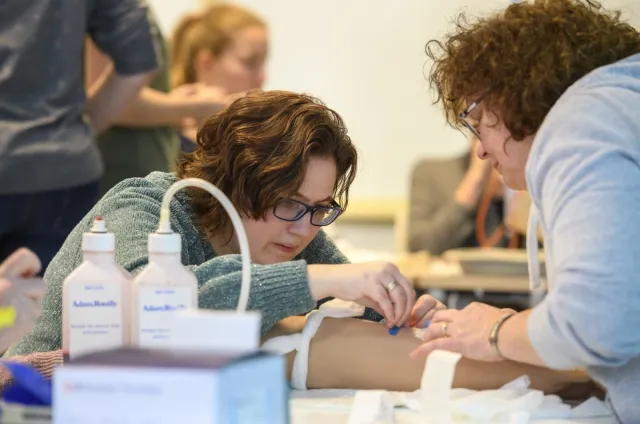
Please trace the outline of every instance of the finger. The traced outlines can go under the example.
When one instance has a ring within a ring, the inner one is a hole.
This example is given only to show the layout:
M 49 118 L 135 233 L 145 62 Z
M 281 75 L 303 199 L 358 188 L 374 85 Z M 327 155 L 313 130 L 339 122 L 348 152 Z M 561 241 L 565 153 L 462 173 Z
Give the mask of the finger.
M 395 318 L 394 313 L 393 306 L 390 299 L 389 299 L 387 290 L 377 283 L 374 287 L 370 296 L 379 306 L 379 308 L 383 310 L 383 315 L 387 322 L 387 326 L 390 327 L 395 326 Z
M 426 330 L 423 336 L 423 340 L 426 342 L 434 340 L 441 338 L 446 338 L 448 334 L 449 330 L 449 323 L 447 323 L 447 333 L 445 333 L 443 326 L 443 322 L 435 323 L 432 321 Z
M 425 328 L 430 325 L 430 323 L 438 310 L 438 309 L 434 308 L 428 311 L 425 315 L 423 315 L 422 317 L 418 322 L 414 323 L 413 327 L 421 328 Z
M 432 324 L 434 323 L 443 321 L 448 322 L 452 322 L 456 320 L 461 312 L 457 310 L 449 309 L 444 309 L 442 310 L 438 310 L 434 315 L 432 320 Z
M 24 248 L 20 248 L 7 258 L 3 262 L 0 266 L 0 276 L 11 277 L 23 277 L 27 278 L 35 276 L 41 270 L 41 263 L 38 257 L 31 250 Z
M 396 284 L 394 288 L 390 292 L 389 290 L 389 295 L 393 303 L 395 318 L 396 316 L 396 325 L 399 326 L 403 325 L 407 320 L 406 307 L 407 309 L 406 294 L 399 284 Z
M 436 350 L 443 350 L 447 351 L 460 353 L 458 347 L 459 347 L 457 341 L 452 338 L 440 338 L 423 344 L 417 348 L 413 350 L 410 354 L 410 358 L 415 359 L 425 358 L 431 353 Z
M 393 272 L 393 277 L 397 283 L 401 286 L 405 296 L 405 304 L 403 310 L 404 312 L 401 318 L 400 322 L 405 323 L 410 319 L 411 313 L 412 308 L 415 302 L 416 294 L 415 290 L 413 286 L 409 280 L 403 275 L 397 267 L 394 267 Z
M 435 316 L 437 312 L 442 310 L 447 309 L 446 305 L 438 301 L 436 301 L 436 305 L 426 314 L 423 317 L 415 326 L 419 328 L 425 328 L 428 326 Z
M 428 295 L 422 295 L 416 302 L 411 311 L 411 320 L 413 324 L 418 322 L 437 305 L 437 301 L 432 296 Z

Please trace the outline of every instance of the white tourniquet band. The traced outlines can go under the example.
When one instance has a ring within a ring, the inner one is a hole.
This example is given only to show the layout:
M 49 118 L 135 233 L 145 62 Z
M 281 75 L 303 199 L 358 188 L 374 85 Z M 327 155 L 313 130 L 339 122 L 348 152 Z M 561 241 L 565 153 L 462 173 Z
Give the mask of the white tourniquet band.
M 297 353 L 293 365 L 291 380 L 291 385 L 293 389 L 306 390 L 306 385 L 308 370 L 309 347 L 310 341 L 315 335 L 324 318 L 326 317 L 335 318 L 343 318 L 358 317 L 363 315 L 365 311 L 364 307 L 355 303 L 335 299 L 321 305 L 319 309 L 312 311 L 306 315 L 306 322 L 302 333 L 277 337 L 269 340 L 262 345 L 261 350 L 269 352 L 284 355 L 295 350 Z

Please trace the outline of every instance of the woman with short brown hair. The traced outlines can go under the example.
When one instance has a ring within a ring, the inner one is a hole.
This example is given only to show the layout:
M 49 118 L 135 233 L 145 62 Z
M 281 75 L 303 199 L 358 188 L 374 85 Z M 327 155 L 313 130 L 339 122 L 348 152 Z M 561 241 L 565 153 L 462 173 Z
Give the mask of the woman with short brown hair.
M 252 285 L 248 308 L 261 311 L 263 334 L 281 319 L 309 312 L 321 300 L 331 297 L 354 301 L 375 310 L 368 310 L 365 319 L 380 320 L 378 312 L 386 318 L 388 327 L 406 323 L 416 295 L 409 282 L 392 263 L 350 264 L 320 228 L 335 221 L 347 204 L 348 192 L 356 171 L 357 152 L 339 115 L 313 97 L 284 91 L 251 92 L 208 120 L 198 133 L 196 150 L 184 159 L 178 174 L 154 172 L 145 178 L 128 179 L 113 188 L 76 227 L 46 272 L 45 278 L 48 287 L 43 314 L 34 331 L 23 340 L 13 353 L 60 349 L 61 340 L 61 289 L 63 281 L 82 261 L 81 239 L 83 232 L 88 231 L 95 216 L 101 215 L 117 239 L 116 255 L 119 264 L 135 275 L 147 264 L 147 235 L 157 230 L 163 196 L 170 186 L 181 178 L 198 177 L 213 183 L 229 197 L 242 218 L 247 233 L 252 261 Z M 241 280 L 241 263 L 238 244 L 226 213 L 215 199 L 204 192 L 195 189 L 179 192 L 171 203 L 171 227 L 182 236 L 182 262 L 191 268 L 199 281 L 199 307 L 209 309 L 233 309 L 238 303 Z

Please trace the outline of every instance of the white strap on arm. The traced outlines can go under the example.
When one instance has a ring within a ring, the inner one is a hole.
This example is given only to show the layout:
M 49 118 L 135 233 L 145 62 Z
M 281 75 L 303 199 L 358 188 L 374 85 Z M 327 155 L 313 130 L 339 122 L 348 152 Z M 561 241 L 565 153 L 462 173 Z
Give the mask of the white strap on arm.
M 283 355 L 296 350 L 297 352 L 293 365 L 291 380 L 291 384 L 292 388 L 300 390 L 307 390 L 306 383 L 308 371 L 308 364 L 310 340 L 314 337 L 322 321 L 325 317 L 336 318 L 343 318 L 358 317 L 363 315 L 365 311 L 364 307 L 355 303 L 336 299 L 325 303 L 318 309 L 311 312 L 306 316 L 306 322 L 302 333 L 277 337 L 269 340 L 262 345 L 261 350 Z

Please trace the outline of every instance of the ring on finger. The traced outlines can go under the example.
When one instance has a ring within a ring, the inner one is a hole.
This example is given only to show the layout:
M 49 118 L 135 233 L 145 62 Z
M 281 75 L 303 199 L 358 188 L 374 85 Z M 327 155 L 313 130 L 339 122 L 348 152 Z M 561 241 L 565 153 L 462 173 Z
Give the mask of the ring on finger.
M 448 332 L 447 334 L 448 323 L 446 322 L 442 322 L 441 325 L 443 336 L 444 337 L 449 337 Z
M 386 288 L 387 292 L 389 292 L 389 293 L 397 287 L 398 287 L 398 283 L 394 280 L 393 280 L 387 284 L 385 288 Z

